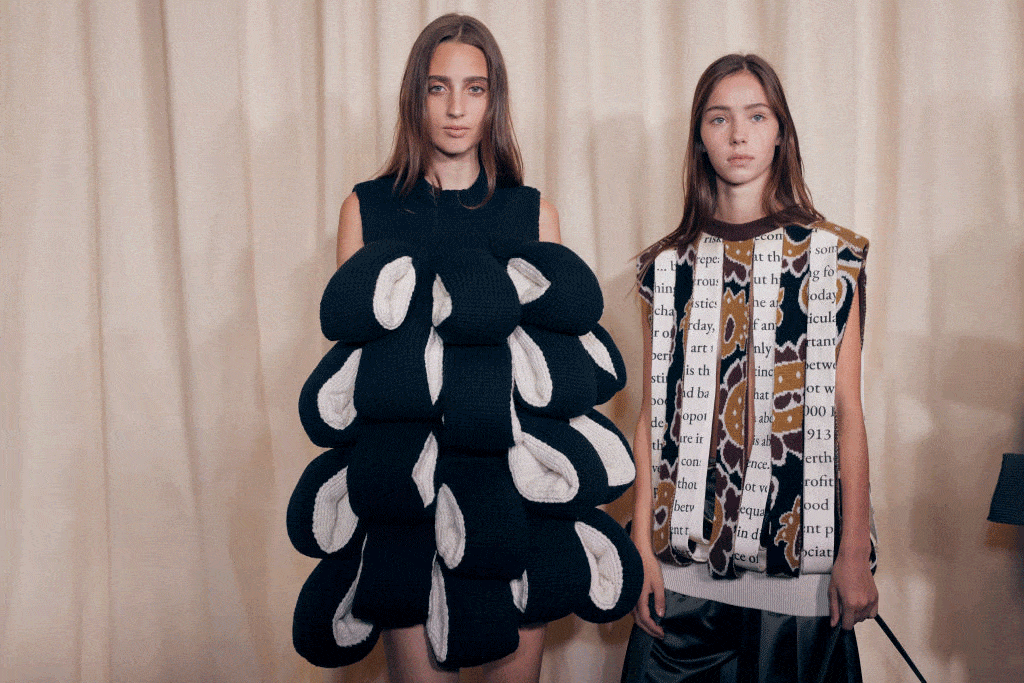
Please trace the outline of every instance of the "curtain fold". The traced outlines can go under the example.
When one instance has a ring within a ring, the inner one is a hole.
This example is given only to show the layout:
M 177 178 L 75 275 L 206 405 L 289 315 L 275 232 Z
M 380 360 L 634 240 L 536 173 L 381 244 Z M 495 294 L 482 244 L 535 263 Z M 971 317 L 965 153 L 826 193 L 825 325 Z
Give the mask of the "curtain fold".
M 986 3 L 865 0 L 855 3 L 639 0 L 572 1 L 196 0 L 13 1 L 0 3 L 0 573 L 0 681 L 385 681 L 381 651 L 351 669 L 324 673 L 301 660 L 290 647 L 291 609 L 314 562 L 291 549 L 283 524 L 289 493 L 317 450 L 303 434 L 295 412 L 299 388 L 328 347 L 318 328 L 318 298 L 334 269 L 337 211 L 354 184 L 379 172 L 391 148 L 403 62 L 419 29 L 446 10 L 474 13 L 494 31 L 509 66 L 514 119 L 529 182 L 559 208 L 564 241 L 595 269 L 605 290 L 607 326 L 628 360 L 631 382 L 606 408 L 623 432 L 632 433 L 641 395 L 640 320 L 631 293 L 633 255 L 675 226 L 681 211 L 681 171 L 693 86 L 706 65 L 727 51 L 759 52 L 779 69 L 800 136 L 807 176 L 817 207 L 830 219 L 871 238 L 864 387 L 881 555 L 882 610 L 931 681 L 1014 680 L 1024 674 L 1024 540 L 1011 529 L 983 521 L 1003 451 L 1024 449 L 1024 31 L 1024 4 L 1011 0 Z M 629 619 L 602 628 L 567 619 L 549 627 L 545 682 L 617 681 Z M 867 680 L 908 682 L 912 677 L 871 624 L 858 628 Z M 628 499 L 611 507 L 620 521 L 629 517 Z

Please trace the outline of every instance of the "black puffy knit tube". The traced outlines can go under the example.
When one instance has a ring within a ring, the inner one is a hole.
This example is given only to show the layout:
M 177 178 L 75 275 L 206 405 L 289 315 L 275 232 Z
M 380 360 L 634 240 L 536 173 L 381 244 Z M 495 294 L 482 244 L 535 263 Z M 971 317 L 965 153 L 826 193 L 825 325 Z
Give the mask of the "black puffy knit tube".
M 430 599 L 430 615 L 426 623 L 428 638 L 437 661 L 446 668 L 456 668 L 476 666 L 507 656 L 516 650 L 519 644 L 519 614 L 514 604 L 509 581 L 461 577 L 447 570 L 442 563 L 435 563 L 432 574 L 432 585 Z
M 550 331 L 522 324 L 509 338 L 515 387 L 515 400 L 523 410 L 550 417 L 569 418 L 583 414 L 596 404 L 596 385 L 593 365 L 579 337 Z
M 306 580 L 299 594 L 293 618 L 292 639 L 296 651 L 315 666 L 330 668 L 349 665 L 362 659 L 372 650 L 382 632 L 379 626 L 355 619 L 351 614 L 351 604 L 353 584 L 359 574 L 360 554 L 358 545 L 345 552 L 323 559 Z
M 363 569 L 352 609 L 354 616 L 386 628 L 401 628 L 424 623 L 427 615 L 431 568 L 435 551 L 433 519 L 414 524 L 368 524 L 363 560 Z
M 323 357 L 304 384 L 299 397 L 299 415 L 301 423 L 311 441 L 320 447 L 329 448 L 352 443 L 357 438 L 360 421 L 354 402 L 355 379 L 362 351 L 357 348 L 339 342 Z
M 415 291 L 418 263 L 411 255 L 414 249 L 406 243 L 390 240 L 383 240 L 366 245 L 350 257 L 333 275 L 323 293 L 320 306 L 321 328 L 326 339 L 354 344 L 361 344 L 377 338 L 399 326 L 403 321 Z
M 520 320 L 521 308 L 516 290 L 504 267 L 488 252 L 482 249 L 460 249 L 443 256 L 437 266 L 435 279 L 432 284 L 433 300 L 433 324 L 446 344 L 481 345 L 503 344 Z
M 480 451 L 502 451 L 512 446 L 513 438 L 511 422 L 512 394 L 511 354 L 508 347 L 503 344 L 499 346 L 444 346 L 444 383 L 440 399 L 444 417 L 440 438 L 447 447 Z
M 500 246 L 499 258 L 507 263 L 513 259 L 521 259 L 541 273 L 551 283 L 537 299 L 522 303 L 522 322 L 571 335 L 581 335 L 591 330 L 599 321 L 603 312 L 603 298 L 597 277 L 585 262 L 569 248 L 553 242 L 525 242 L 516 244 L 506 243 Z
M 437 440 L 433 433 L 436 423 L 414 422 L 367 423 L 358 442 L 352 447 L 348 475 L 349 497 L 353 511 L 362 519 L 368 521 L 413 523 L 417 521 L 432 518 L 436 491 L 434 477 L 438 451 Z
M 509 580 L 520 577 L 523 572 L 528 541 L 526 515 L 522 500 L 514 486 L 506 458 L 453 457 L 442 455 L 437 473 L 439 491 L 435 519 L 435 531 L 439 555 L 452 572 L 461 576 Z
M 309 463 L 290 497 L 286 515 L 287 530 L 293 546 L 301 553 L 310 557 L 321 558 L 344 550 L 353 544 L 360 545 L 363 536 L 361 524 L 352 510 L 348 496 L 347 467 L 350 461 L 350 448 L 328 450 Z
M 580 336 L 581 341 L 593 364 L 595 379 L 595 405 L 600 405 L 608 401 L 626 385 L 627 377 L 624 360 L 607 330 L 597 324 L 589 333 Z

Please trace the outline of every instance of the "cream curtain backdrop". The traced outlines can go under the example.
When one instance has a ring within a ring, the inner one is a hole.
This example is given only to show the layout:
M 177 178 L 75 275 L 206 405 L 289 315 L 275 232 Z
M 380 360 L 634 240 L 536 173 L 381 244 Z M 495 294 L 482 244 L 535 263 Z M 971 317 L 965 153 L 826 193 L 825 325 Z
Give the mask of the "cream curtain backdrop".
M 385 681 L 381 649 L 350 670 L 322 673 L 292 651 L 289 624 L 295 596 L 314 563 L 291 549 L 283 527 L 287 499 L 305 465 L 318 451 L 302 433 L 295 409 L 300 386 L 327 347 L 318 330 L 317 301 L 333 269 L 337 208 L 354 183 L 374 175 L 390 148 L 403 63 L 418 29 L 443 11 L 462 10 L 482 18 L 496 35 L 509 63 L 516 126 L 531 183 L 559 207 L 564 240 L 598 272 L 607 298 L 605 321 L 630 363 L 631 385 L 607 407 L 619 427 L 631 434 L 639 404 L 640 324 L 631 293 L 631 256 L 671 228 L 680 215 L 680 169 L 692 89 L 702 68 L 726 51 L 757 51 L 774 63 L 786 84 L 816 204 L 830 219 L 870 236 L 865 395 L 881 553 L 882 610 L 933 683 L 1020 680 L 1024 673 L 1024 536 L 984 520 L 1002 452 L 1024 446 L 1024 10 L 1019 0 L 800 1 L 583 1 L 192 0 L 0 1 L 0 197 L 2 500 L 0 675 L 3 681 Z M 544 682 L 617 681 L 630 620 L 599 628 L 567 619 L 550 627 Z M 910 681 L 912 676 L 871 623 L 858 626 L 867 681 Z M 625 500 L 613 510 L 624 521 L 630 505 Z

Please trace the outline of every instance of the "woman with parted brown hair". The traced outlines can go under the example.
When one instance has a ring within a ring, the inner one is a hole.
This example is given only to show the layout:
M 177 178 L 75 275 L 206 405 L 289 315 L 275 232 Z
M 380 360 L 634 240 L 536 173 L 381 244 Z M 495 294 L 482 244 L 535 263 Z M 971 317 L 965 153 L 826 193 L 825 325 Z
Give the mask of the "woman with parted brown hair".
M 638 256 L 638 285 L 643 312 L 644 398 L 633 441 L 637 470 L 632 537 L 643 560 L 645 577 L 623 673 L 622 681 L 772 681 L 861 680 L 853 624 L 877 614 L 878 594 L 872 577 L 875 556 L 868 483 L 868 454 L 860 390 L 865 238 L 822 219 L 804 183 L 797 136 L 780 80 L 770 65 L 759 56 L 731 54 L 712 62 L 700 78 L 694 92 L 684 172 L 684 212 L 678 227 Z
M 456 220 L 466 232 L 492 231 L 496 226 L 512 238 L 560 242 L 557 211 L 533 189 L 523 186 L 522 162 L 510 114 L 508 78 L 504 60 L 494 37 L 482 22 L 467 15 L 445 14 L 424 28 L 412 47 L 401 84 L 397 130 L 391 158 L 377 179 L 358 185 L 342 204 L 339 224 L 337 260 L 339 267 L 366 242 L 379 239 L 407 238 L 436 231 L 435 221 Z M 387 629 L 382 633 L 391 681 L 455 681 L 459 673 L 438 668 L 422 624 L 408 627 Z M 519 647 L 513 654 L 484 666 L 484 681 L 536 681 L 539 676 L 545 629 L 540 625 L 519 629 Z M 457 240 L 458 236 L 435 234 L 426 239 Z

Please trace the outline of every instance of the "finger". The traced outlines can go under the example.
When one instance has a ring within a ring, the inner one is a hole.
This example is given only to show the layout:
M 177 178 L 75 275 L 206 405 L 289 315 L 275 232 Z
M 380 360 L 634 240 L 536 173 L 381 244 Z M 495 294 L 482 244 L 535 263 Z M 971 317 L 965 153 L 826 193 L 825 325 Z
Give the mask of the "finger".
M 634 619 L 636 623 L 640 628 L 653 637 L 660 639 L 664 638 L 664 633 L 660 626 L 654 622 L 650 615 L 649 610 L 645 604 L 638 604 L 634 611 Z
M 830 621 L 830 625 L 833 629 L 839 622 L 840 616 L 840 606 L 838 596 L 838 592 L 834 586 L 829 586 L 829 601 Z
M 665 613 L 665 592 L 663 587 L 659 586 L 652 587 L 652 591 L 654 598 L 654 602 L 655 612 L 658 617 L 664 617 Z

